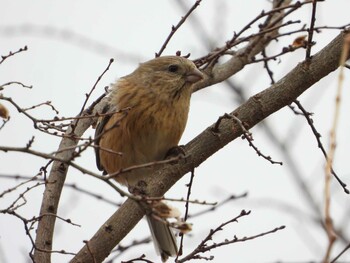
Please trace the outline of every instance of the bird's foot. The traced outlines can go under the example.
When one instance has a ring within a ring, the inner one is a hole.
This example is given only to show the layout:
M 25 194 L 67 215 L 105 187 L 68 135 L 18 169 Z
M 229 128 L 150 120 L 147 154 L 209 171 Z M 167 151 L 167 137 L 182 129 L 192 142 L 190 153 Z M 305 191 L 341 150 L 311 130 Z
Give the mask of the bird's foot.
M 184 145 L 178 145 L 180 146 L 175 146 L 169 149 L 165 156 L 165 159 L 169 159 L 178 157 L 180 160 L 180 158 L 184 158 L 186 155 L 184 147 Z

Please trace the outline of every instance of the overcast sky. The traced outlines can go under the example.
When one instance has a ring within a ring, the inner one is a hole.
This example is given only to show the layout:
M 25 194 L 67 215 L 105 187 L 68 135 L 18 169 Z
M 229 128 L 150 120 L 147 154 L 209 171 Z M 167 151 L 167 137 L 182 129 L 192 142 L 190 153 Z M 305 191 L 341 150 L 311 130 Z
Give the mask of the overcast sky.
M 180 7 L 184 5 L 188 8 L 194 1 L 155 0 L 151 1 L 37 1 L 0 1 L 0 55 L 5 55 L 27 45 L 28 50 L 5 61 L 0 67 L 0 85 L 9 81 L 20 81 L 34 88 L 30 90 L 13 85 L 1 92 L 26 108 L 50 100 L 59 111 L 61 116 L 75 116 L 79 111 L 87 93 L 108 64 L 110 58 L 115 58 L 114 62 L 99 84 L 91 100 L 102 94 L 105 87 L 118 78 L 133 71 L 140 62 L 153 58 L 172 28 L 186 12 Z M 247 198 L 227 204 L 216 211 L 191 220 L 194 229 L 185 241 L 185 254 L 191 251 L 207 234 L 209 230 L 239 214 L 242 209 L 251 210 L 251 214 L 214 236 L 215 241 L 258 234 L 282 225 L 288 226 L 283 231 L 251 241 L 220 248 L 207 254 L 216 256 L 214 262 L 275 262 L 279 260 L 286 262 L 322 260 L 327 244 L 327 235 L 311 221 L 312 211 L 292 178 L 291 163 L 267 136 L 264 129 L 257 127 L 252 129 L 254 140 L 259 149 L 277 161 L 282 161 L 284 166 L 273 165 L 257 155 L 246 141 L 237 139 L 197 168 L 191 199 L 207 200 L 211 202 L 220 201 L 232 194 L 249 193 Z M 194 59 L 207 53 L 211 47 L 221 46 L 263 9 L 268 10 L 271 1 L 255 0 L 246 1 L 230 0 L 203 0 L 200 6 L 175 35 L 164 54 L 173 55 L 178 50 Z M 296 116 L 287 108 L 268 118 L 267 122 L 273 129 L 279 141 L 288 145 L 296 166 L 305 179 L 318 205 L 323 208 L 324 159 L 309 128 L 302 117 Z M 103 223 L 115 210 L 113 206 L 67 188 L 63 192 L 58 214 L 82 226 L 78 228 L 58 220 L 55 232 L 54 248 L 75 252 L 83 245 L 82 240 L 88 240 Z M 193 95 L 188 123 L 180 144 L 187 143 L 226 112 L 232 112 L 239 105 L 236 95 L 224 84 L 217 84 Z M 329 130 L 331 126 L 338 75 L 337 71 L 325 78 L 300 97 L 306 108 L 315 113 L 313 117 L 327 149 Z M 34 149 L 49 153 L 57 150 L 59 139 L 34 131 L 32 123 L 4 101 L 10 112 L 11 120 L 1 132 L 0 145 L 23 147 L 35 134 Z M 0 262 L 28 262 L 28 252 L 31 245 L 21 222 L 12 216 L 0 215 Z M 339 175 L 350 185 L 349 136 L 350 125 L 347 115 L 350 110 L 349 77 L 347 73 L 344 83 L 335 167 Z M 47 161 L 23 154 L 0 152 L 1 174 L 34 176 Z M 230 79 L 243 88 L 248 97 L 270 86 L 270 81 L 261 64 L 252 64 Z M 317 25 L 339 26 L 350 22 L 348 12 L 350 6 L 348 0 L 320 2 L 317 11 Z M 67 183 L 77 183 L 82 188 L 119 202 L 123 199 L 105 184 L 70 168 L 67 179 Z M 340 227 L 347 225 L 345 211 L 349 210 L 349 198 L 334 181 L 332 188 L 333 196 L 332 211 L 335 223 Z M 277 81 L 305 57 L 305 50 L 299 50 L 273 63 L 274 75 Z M 28 218 L 39 213 L 43 187 L 30 191 L 27 197 L 28 203 L 19 211 Z M 119 260 L 127 260 L 145 253 L 149 259 L 158 260 L 152 245 L 148 244 L 124 254 Z M 142 221 L 121 243 L 128 244 L 135 239 L 141 239 L 149 235 L 146 222 Z M 339 33 L 335 30 L 327 30 L 315 36 L 316 45 L 313 49 L 313 53 L 322 48 Z M 178 198 L 186 196 L 188 174 L 168 192 L 167 196 Z M 94 152 L 91 148 L 76 162 L 96 172 Z M 292 43 L 297 34 L 271 44 L 267 51 L 272 55 L 278 53 L 285 46 Z M 305 23 L 309 22 L 311 8 L 307 7 L 296 13 L 290 18 Z M 31 112 L 38 118 L 54 117 L 54 113 L 46 106 Z M 0 192 L 13 186 L 20 181 L 0 179 Z M 0 202 L 0 209 L 4 208 L 18 196 L 18 192 L 9 195 Z M 67 262 L 71 256 L 54 254 L 52 262 Z M 345 247 L 340 241 L 334 248 L 334 256 Z M 191 212 L 203 210 L 204 206 L 192 205 Z M 350 261 L 350 251 L 341 258 Z M 346 227 L 342 231 L 350 237 L 350 229 Z M 184 211 L 182 202 L 173 205 Z M 92 135 L 94 130 L 90 129 L 85 136 Z

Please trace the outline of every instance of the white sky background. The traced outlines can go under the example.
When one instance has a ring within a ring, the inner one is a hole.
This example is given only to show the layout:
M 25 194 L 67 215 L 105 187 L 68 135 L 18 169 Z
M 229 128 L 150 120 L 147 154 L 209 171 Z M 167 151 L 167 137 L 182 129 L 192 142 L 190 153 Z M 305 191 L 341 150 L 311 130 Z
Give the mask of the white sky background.
M 15 86 L 8 87 L 2 92 L 24 107 L 50 100 L 60 112 L 60 116 L 73 116 L 79 113 L 86 94 L 107 65 L 110 58 L 115 58 L 115 62 L 100 82 L 91 101 L 103 92 L 104 87 L 118 78 L 133 71 L 139 62 L 151 59 L 160 48 L 175 23 L 185 14 L 176 1 L 6 1 L 0 1 L 0 55 L 5 55 L 27 45 L 29 50 L 8 59 L 0 67 L 0 83 L 17 80 L 34 87 L 30 90 Z M 220 201 L 232 194 L 250 193 L 246 199 L 228 203 L 214 212 L 192 220 L 193 230 L 190 237 L 185 239 L 185 254 L 193 250 L 211 229 L 239 214 L 242 209 L 253 210 L 251 214 L 216 235 L 215 241 L 258 234 L 285 224 L 286 229 L 265 237 L 216 249 L 206 254 L 215 256 L 214 262 L 275 262 L 279 260 L 287 262 L 321 260 L 327 246 L 327 235 L 307 218 L 289 207 L 301 210 L 305 214 L 313 214 L 292 178 L 288 162 L 285 157 L 267 138 L 263 130 L 257 127 L 252 130 L 255 142 L 261 151 L 276 160 L 285 162 L 283 166 L 273 165 L 256 154 L 247 142 L 238 139 L 213 156 L 197 169 L 191 199 Z M 179 49 L 193 59 L 208 53 L 208 43 L 204 43 L 201 37 L 203 32 L 209 36 L 214 46 L 220 46 L 264 9 L 269 10 L 270 1 L 254 0 L 246 1 L 204 0 L 192 16 L 174 36 L 164 54 L 174 54 Z M 271 125 L 279 140 L 288 144 L 298 168 L 302 173 L 318 205 L 323 206 L 324 159 L 309 128 L 302 117 L 296 116 L 287 108 L 268 118 L 267 122 Z M 65 188 L 60 202 L 59 215 L 81 225 L 80 229 L 58 220 L 55 232 L 54 248 L 75 252 L 83 245 L 82 240 L 88 240 L 105 220 L 114 212 L 115 207 L 70 189 Z M 217 84 L 193 95 L 189 120 L 181 144 L 187 143 L 226 112 L 230 112 L 238 106 L 234 94 L 223 84 Z M 316 127 L 322 135 L 324 146 L 328 149 L 328 136 L 332 121 L 338 70 L 322 80 L 299 98 L 307 109 L 315 113 L 313 117 Z M 17 112 L 10 104 L 3 102 L 10 110 L 11 120 L 1 132 L 0 145 L 23 147 L 35 135 L 34 149 L 49 153 L 57 150 L 59 139 L 35 131 L 31 122 Z M 28 252 L 31 246 L 21 221 L 11 216 L 0 215 L 0 262 L 29 262 Z M 349 77 L 347 72 L 344 84 L 335 165 L 335 169 L 345 182 L 350 184 L 349 140 L 348 133 L 350 126 L 347 114 L 350 110 Z M 34 176 L 47 161 L 23 154 L 0 152 L 1 174 Z M 348 0 L 320 2 L 317 11 L 317 25 L 339 26 L 350 22 L 348 12 L 350 5 Z M 270 86 L 270 81 L 261 64 L 246 66 L 243 71 L 232 77 L 234 82 L 245 87 L 246 93 L 250 96 Z M 342 227 L 345 236 L 350 236 L 350 230 L 347 226 L 349 215 L 349 198 L 333 179 L 332 188 L 332 214 L 337 227 Z M 70 168 L 66 181 L 111 199 L 121 201 L 120 197 L 105 184 Z M 282 57 L 282 62 L 271 63 L 276 81 L 305 57 L 305 50 L 300 50 Z M 27 197 L 28 204 L 18 211 L 28 218 L 39 213 L 43 186 L 30 192 Z M 127 260 L 145 253 L 150 260 L 158 261 L 152 245 L 148 244 L 129 251 L 118 259 Z M 136 239 L 141 239 L 149 235 L 147 223 L 143 221 L 122 241 L 125 245 Z M 338 32 L 329 30 L 315 36 L 316 46 L 312 49 L 313 53 L 325 46 Z M 188 174 L 167 193 L 168 197 L 185 197 L 187 189 L 185 185 L 189 179 Z M 92 148 L 78 160 L 79 164 L 97 172 Z M 269 46 L 269 55 L 279 53 L 282 47 L 292 43 L 297 34 Z M 309 22 L 311 5 L 296 13 L 291 18 Z M 54 116 L 47 106 L 31 112 L 40 119 Z M 0 179 L 0 192 L 13 186 L 20 181 Z M 16 191 L 0 201 L 0 209 L 4 208 L 19 195 Z M 52 262 L 67 262 L 71 256 L 55 254 Z M 76 34 L 103 44 L 99 46 L 77 40 Z M 337 254 L 346 246 L 339 241 L 333 250 L 333 255 Z M 207 207 L 191 205 L 191 212 L 199 211 Z M 350 261 L 350 250 L 340 259 Z M 44 27 L 52 28 L 45 31 L 33 30 Z M 74 32 L 73 38 L 61 32 Z M 195 1 L 184 1 L 189 7 Z M 195 28 L 195 22 L 200 22 L 201 28 Z M 178 207 L 183 209 L 183 203 L 174 203 Z M 94 134 L 91 128 L 87 135 Z

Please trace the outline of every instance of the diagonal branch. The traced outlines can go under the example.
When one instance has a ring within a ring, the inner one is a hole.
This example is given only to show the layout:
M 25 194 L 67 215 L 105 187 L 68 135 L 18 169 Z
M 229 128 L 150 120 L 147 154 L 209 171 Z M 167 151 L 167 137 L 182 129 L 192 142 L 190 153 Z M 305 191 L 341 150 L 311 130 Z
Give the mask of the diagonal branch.
M 57 214 L 60 197 L 68 170 L 69 167 L 67 163 L 58 161 L 54 161 L 48 178 L 40 211 L 40 215 L 48 213 Z M 74 157 L 75 147 L 80 140 L 71 138 L 80 138 L 84 133 L 93 123 L 93 118 L 86 119 L 79 121 L 79 118 L 73 121 L 70 127 L 65 134 L 70 135 L 74 128 L 74 136 L 70 136 L 63 138 L 59 146 L 59 149 L 68 149 L 65 151 L 58 152 L 55 157 L 59 159 L 70 161 L 73 155 Z M 56 219 L 53 215 L 52 217 L 43 217 L 39 222 L 36 234 L 35 246 L 41 250 L 50 251 L 52 248 L 54 228 Z M 50 253 L 43 252 L 39 250 L 35 250 L 34 256 L 35 262 L 51 262 L 51 257 Z M 100 104 L 96 105 L 94 111 L 101 111 L 104 103 L 106 102 L 104 100 Z
M 246 48 L 241 50 L 238 54 L 222 65 L 216 65 L 213 68 L 209 67 L 206 70 L 209 76 L 197 90 L 214 84 L 226 79 L 243 68 L 250 60 L 253 56 L 257 54 L 268 45 L 272 37 L 277 33 L 278 29 L 262 35 L 255 37 L 248 43 Z M 67 162 L 63 163 L 55 160 L 52 167 L 49 178 L 49 183 L 45 190 L 41 208 L 40 214 L 51 213 L 56 214 L 58 207 L 60 197 L 69 166 Z M 75 153 L 74 149 L 83 133 L 93 124 L 93 118 L 83 119 L 77 118 L 70 126 L 61 142 L 58 152 L 56 156 L 64 160 L 71 160 Z M 38 225 L 36 240 L 35 244 L 37 249 L 34 254 L 35 261 L 41 263 L 41 262 L 50 263 L 51 259 L 50 254 L 41 252 L 39 249 L 50 251 L 52 247 L 53 239 L 53 235 L 55 224 L 55 217 L 47 218 L 44 217 Z M 268 16 L 265 24 L 267 27 L 270 23 L 277 26 L 284 18 L 283 12 L 274 13 Z M 135 202 L 128 200 L 127 203 L 134 204 L 134 209 L 133 220 L 130 218 L 129 222 L 134 222 L 134 226 L 139 221 L 143 214 L 143 212 Z M 94 112 L 100 112 L 105 105 L 105 100 L 94 107 Z M 118 234 L 122 239 L 130 230 L 130 224 Z M 95 246 L 89 241 L 89 248 L 94 250 Z M 291 0 L 286 0 L 283 5 L 288 5 Z M 114 237 L 110 244 L 115 244 L 116 240 Z M 61 148 L 70 150 L 62 152 Z M 103 258 L 107 255 L 103 254 L 99 258 Z M 88 110 L 96 105 L 93 103 Z M 87 255 L 91 255 L 91 253 L 88 250 Z M 119 208 L 121 214 L 123 209 Z M 105 250 L 106 251 L 109 249 L 108 245 Z M 128 219 L 132 215 L 127 215 Z M 207 71 L 212 69 L 212 72 Z M 274 3 L 279 1 L 275 0 Z M 197 166 L 201 163 L 200 161 Z
M 349 35 L 349 31 L 345 31 L 337 36 L 333 41 L 309 60 L 299 64 L 277 83 L 252 97 L 230 114 L 237 116 L 250 129 L 273 113 L 288 105 L 314 84 L 333 71 L 338 68 L 340 56 L 343 45 L 344 37 Z M 185 146 L 185 151 L 188 158 L 181 160 L 176 164 L 166 164 L 155 171 L 155 175 L 151 177 L 148 183 L 148 193 L 152 196 L 161 196 L 186 173 L 190 172 L 193 168 L 198 166 L 216 152 L 241 135 L 242 131 L 238 124 L 227 120 L 222 120 L 219 129 L 219 133 L 213 133 L 212 130 L 215 124 L 205 130 Z M 134 200 L 128 199 L 101 227 L 89 241 L 89 250 L 85 245 L 71 261 L 72 263 L 83 262 L 94 262 L 89 251 L 93 253 L 96 262 L 101 262 L 108 256 L 110 252 L 138 222 L 142 217 L 144 212 L 138 203 Z

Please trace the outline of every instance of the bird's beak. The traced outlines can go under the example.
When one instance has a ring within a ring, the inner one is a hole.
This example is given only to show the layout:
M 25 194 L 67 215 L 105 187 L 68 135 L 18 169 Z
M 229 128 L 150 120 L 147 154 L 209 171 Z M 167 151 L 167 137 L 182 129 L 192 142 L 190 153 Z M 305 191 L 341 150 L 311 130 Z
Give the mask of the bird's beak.
M 196 68 L 195 68 L 185 75 L 186 82 L 192 83 L 192 84 L 197 82 L 203 79 L 204 76 L 202 72 Z

